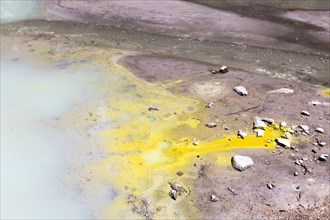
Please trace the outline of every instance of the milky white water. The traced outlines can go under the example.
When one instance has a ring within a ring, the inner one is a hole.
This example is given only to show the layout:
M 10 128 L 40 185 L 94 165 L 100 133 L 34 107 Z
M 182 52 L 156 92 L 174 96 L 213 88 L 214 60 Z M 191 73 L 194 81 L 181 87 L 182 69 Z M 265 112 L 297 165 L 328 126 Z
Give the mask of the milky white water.
M 0 8 L 1 10 L 0 24 L 6 23 L 27 19 L 35 17 L 37 17 L 38 13 L 38 7 L 42 1 L 40 0 L 1 0 Z
M 1 219 L 76 219 L 89 218 L 90 214 L 86 208 L 78 199 L 78 194 L 66 189 L 61 178 L 68 163 L 65 159 L 70 152 L 70 143 L 61 132 L 52 128 L 48 123 L 54 118 L 59 116 L 65 112 L 72 111 L 76 105 L 92 98 L 94 94 L 87 89 L 89 85 L 88 70 L 79 70 L 73 73 L 69 69 L 59 71 L 51 68 L 45 69 L 38 69 L 32 65 L 10 60 L 6 56 L 2 56 L 1 63 Z

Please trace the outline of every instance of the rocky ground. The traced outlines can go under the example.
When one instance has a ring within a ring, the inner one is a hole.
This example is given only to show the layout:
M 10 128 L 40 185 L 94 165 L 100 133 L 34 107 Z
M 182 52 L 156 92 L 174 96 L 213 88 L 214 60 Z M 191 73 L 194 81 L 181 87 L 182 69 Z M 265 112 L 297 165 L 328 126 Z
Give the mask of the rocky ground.
M 186 182 L 194 195 L 193 202 L 201 219 L 326 219 L 330 214 L 329 162 L 318 158 L 323 154 L 330 154 L 330 97 L 327 88 L 330 84 L 329 59 L 329 11 L 295 11 L 291 13 L 280 7 L 271 14 L 261 16 L 275 6 L 259 6 L 254 9 L 260 16 L 240 14 L 234 4 L 225 9 L 221 6 L 211 4 L 212 8 L 183 1 L 147 1 L 143 4 L 137 3 L 127 4 L 123 1 L 49 1 L 46 5 L 47 11 L 56 15 L 47 15 L 52 21 L 38 20 L 22 22 L 2 26 L 2 35 L 20 37 L 25 40 L 58 41 L 70 49 L 70 45 L 76 48 L 84 46 L 121 49 L 130 51 L 136 55 L 124 56 L 118 61 L 141 79 L 168 90 L 177 95 L 193 97 L 201 101 L 205 105 L 210 102 L 214 103 L 214 107 L 202 109 L 198 116 L 202 122 L 214 121 L 220 125 L 207 134 L 211 139 L 218 135 L 222 136 L 236 134 L 238 130 L 245 130 L 252 134 L 253 121 L 255 116 L 274 119 L 276 123 L 286 122 L 289 127 L 296 125 L 308 125 L 310 134 L 294 133 L 292 147 L 286 148 L 278 145 L 275 149 L 237 149 L 230 153 L 244 155 L 253 159 L 255 165 L 241 172 L 228 165 L 220 169 L 213 161 L 204 158 L 191 165 L 189 174 L 195 177 L 193 181 Z M 248 92 L 248 96 L 241 96 L 234 92 L 233 87 L 244 86 Z M 213 74 L 211 70 L 218 70 L 221 65 L 227 65 L 230 70 L 226 73 Z M 323 134 L 314 130 L 320 127 L 324 129 Z M 308 110 L 309 117 L 300 113 Z M 286 93 L 277 90 L 286 88 Z M 218 199 L 211 201 L 211 195 Z M 308 12 L 308 16 L 300 15 Z M 270 188 L 267 183 L 274 184 Z

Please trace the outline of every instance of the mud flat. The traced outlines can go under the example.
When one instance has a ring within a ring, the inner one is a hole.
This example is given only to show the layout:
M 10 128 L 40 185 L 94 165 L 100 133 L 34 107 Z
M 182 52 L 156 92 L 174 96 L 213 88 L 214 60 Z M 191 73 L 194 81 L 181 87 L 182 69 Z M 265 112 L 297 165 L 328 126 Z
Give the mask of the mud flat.
M 91 68 L 91 78 L 97 79 L 91 89 L 100 95 L 73 112 L 65 113 L 51 124 L 70 133 L 87 137 L 88 143 L 77 142 L 76 151 L 68 170 L 64 177 L 67 187 L 78 190 L 81 194 L 81 199 L 92 211 L 94 218 L 191 219 L 249 219 L 253 218 L 294 219 L 307 217 L 325 219 L 329 214 L 329 162 L 319 157 L 329 153 L 330 138 L 329 55 L 328 47 L 329 25 L 322 15 L 318 21 L 294 13 L 280 14 L 276 23 L 262 17 L 245 18 L 232 10 L 218 9 L 180 1 L 146 2 L 142 5 L 135 3 L 128 5 L 118 1 L 102 1 L 92 4 L 88 1 L 51 1 L 46 5 L 47 11 L 57 15 L 50 20 L 33 20 L 3 25 L 1 34 L 2 52 L 19 48 L 24 51 L 22 59 L 29 60 L 33 57 L 45 64 L 58 64 L 61 69 L 89 63 L 98 66 L 98 74 Z M 240 173 L 232 167 L 231 157 L 236 154 L 248 156 L 254 160 L 254 166 Z M 270 119 L 262 137 L 257 137 L 252 128 L 255 117 L 274 119 L 274 125 Z M 248 96 L 240 96 L 232 88 L 243 85 L 248 91 Z M 285 138 L 291 142 L 291 147 L 281 146 L 275 138 Z M 230 71 L 224 74 L 216 72 L 221 65 L 227 65 Z M 248 133 L 244 140 L 236 135 L 239 130 Z M 317 12 L 310 12 L 312 18 L 318 17 Z M 285 23 L 280 16 L 290 18 Z M 323 133 L 314 130 L 324 128 Z M 219 17 L 226 21 L 220 23 Z

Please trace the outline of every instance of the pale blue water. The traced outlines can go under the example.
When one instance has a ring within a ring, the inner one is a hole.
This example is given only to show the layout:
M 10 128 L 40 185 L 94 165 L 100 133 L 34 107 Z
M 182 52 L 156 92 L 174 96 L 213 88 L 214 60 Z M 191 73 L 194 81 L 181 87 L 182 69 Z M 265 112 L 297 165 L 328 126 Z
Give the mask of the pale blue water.
M 91 82 L 88 70 L 78 70 L 73 73 L 69 70 L 58 70 L 53 67 L 42 69 L 38 68 L 33 65 L 10 60 L 7 56 L 1 56 L 1 63 L 1 191 L 1 219 L 89 219 L 91 214 L 85 204 L 81 202 L 78 194 L 64 186 L 62 178 L 68 163 L 66 159 L 70 153 L 69 148 L 71 144 L 62 133 L 48 125 L 48 123 L 65 112 L 70 112 L 77 105 L 93 97 L 93 93 L 88 90 Z
M 41 3 L 41 1 L 37 0 L 0 0 L 1 16 L 0 22 L 1 24 L 27 19 L 34 18 L 38 16 L 38 10 Z

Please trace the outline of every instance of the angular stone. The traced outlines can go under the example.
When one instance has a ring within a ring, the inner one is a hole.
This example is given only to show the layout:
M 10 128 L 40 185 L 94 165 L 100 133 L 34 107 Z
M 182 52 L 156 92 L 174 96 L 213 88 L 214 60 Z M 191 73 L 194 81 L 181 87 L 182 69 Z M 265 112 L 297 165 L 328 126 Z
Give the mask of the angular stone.
M 281 138 L 276 138 L 276 140 L 277 144 L 278 144 L 286 148 L 290 148 L 291 144 L 291 141 L 287 139 Z
M 250 157 L 238 155 L 234 155 L 231 160 L 232 164 L 232 166 L 236 169 L 240 171 L 243 171 L 253 166 L 254 164 L 253 160 Z
M 303 111 L 302 110 L 301 115 L 307 116 L 310 116 L 310 113 L 307 111 Z
M 248 92 L 246 88 L 242 86 L 238 86 L 233 89 L 237 94 L 238 94 L 242 96 L 244 96 L 248 95 Z
M 262 120 L 258 117 L 254 117 L 253 129 L 261 129 L 265 130 L 267 128 L 267 124 Z
M 247 133 L 243 132 L 242 132 L 240 129 L 237 134 L 237 136 L 243 139 L 247 136 Z
M 319 127 L 314 130 L 319 133 L 324 133 L 324 129 L 320 127 Z
M 208 123 L 205 125 L 209 128 L 213 128 L 217 126 L 217 124 L 212 122 Z

